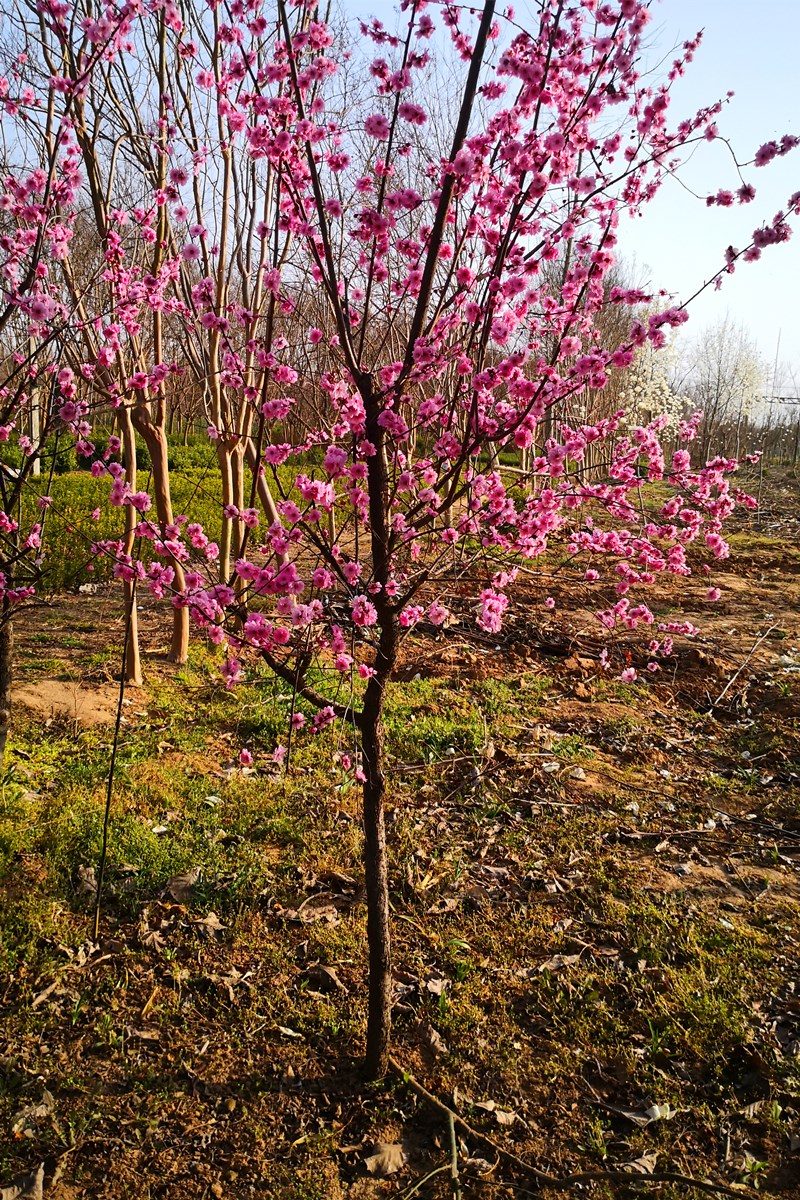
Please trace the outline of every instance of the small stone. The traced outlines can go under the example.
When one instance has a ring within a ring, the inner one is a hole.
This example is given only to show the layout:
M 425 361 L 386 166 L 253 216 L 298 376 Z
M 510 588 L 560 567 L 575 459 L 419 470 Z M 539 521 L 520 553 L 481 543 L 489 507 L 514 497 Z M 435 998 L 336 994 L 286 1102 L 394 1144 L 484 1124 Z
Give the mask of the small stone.
M 575 780 L 580 781 L 585 781 L 587 777 L 583 767 L 577 766 L 570 771 L 570 777 Z
M 212 1195 L 216 1197 L 222 1197 L 224 1194 L 224 1190 L 222 1185 L 218 1180 L 211 1185 L 210 1190 Z

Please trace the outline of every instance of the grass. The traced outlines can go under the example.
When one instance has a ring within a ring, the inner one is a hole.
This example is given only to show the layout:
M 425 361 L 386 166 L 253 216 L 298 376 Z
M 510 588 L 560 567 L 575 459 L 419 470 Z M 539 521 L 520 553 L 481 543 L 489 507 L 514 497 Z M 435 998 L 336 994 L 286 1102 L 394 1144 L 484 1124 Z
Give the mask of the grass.
M 44 571 L 38 593 L 47 595 L 88 583 L 100 582 L 111 577 L 114 562 L 96 555 L 92 548 L 96 542 L 118 540 L 124 531 L 124 512 L 109 504 L 110 479 L 94 477 L 86 471 L 72 471 L 54 476 L 49 488 L 52 504 L 46 515 L 43 539 Z M 184 454 L 182 447 L 174 447 L 171 454 L 174 463 L 169 474 L 174 514 L 189 513 L 192 521 L 200 523 L 211 540 L 219 540 L 222 518 L 222 485 L 215 461 L 205 463 L 196 452 Z M 42 518 L 37 503 L 39 493 L 30 487 L 23 496 L 21 522 L 23 528 Z M 291 491 L 296 470 L 283 466 L 278 473 L 281 485 Z M 152 482 L 147 469 L 140 469 L 138 489 L 152 492 Z M 144 540 L 139 549 L 143 562 L 149 562 L 152 554 L 150 544 Z

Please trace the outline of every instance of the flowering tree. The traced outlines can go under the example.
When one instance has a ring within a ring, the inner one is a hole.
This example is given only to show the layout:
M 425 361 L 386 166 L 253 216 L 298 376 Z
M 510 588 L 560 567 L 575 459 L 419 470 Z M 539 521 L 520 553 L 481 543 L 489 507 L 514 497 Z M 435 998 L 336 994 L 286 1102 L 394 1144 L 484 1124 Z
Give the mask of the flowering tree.
M 517 568 L 560 541 L 598 591 L 597 618 L 606 630 L 648 628 L 652 670 L 682 625 L 658 626 L 641 592 L 663 572 L 687 576 L 691 543 L 724 558 L 723 523 L 741 497 L 730 484 L 735 461 L 718 459 L 693 470 L 684 445 L 667 462 L 660 440 L 665 417 L 632 427 L 621 412 L 587 418 L 573 400 L 596 393 L 687 318 L 685 307 L 657 311 L 606 343 L 602 317 L 609 306 L 647 305 L 653 297 L 609 282 L 621 215 L 640 211 L 693 143 L 716 136 L 717 103 L 671 126 L 670 89 L 698 48 L 693 39 L 658 85 L 640 76 L 641 39 L 650 15 L 642 0 L 538 0 L 528 28 L 489 0 L 478 10 L 408 0 L 399 35 L 372 21 L 360 30 L 373 49 L 368 84 L 344 104 L 336 93 L 334 35 L 313 4 L 262 11 L 261 0 L 180 10 L 170 3 L 105 5 L 74 23 L 62 0 L 41 0 L 42 29 L 30 38 L 50 65 L 50 100 L 61 112 L 58 164 L 84 165 L 85 188 L 106 262 L 103 291 L 116 319 L 95 310 L 64 269 L 61 279 L 82 333 L 82 360 L 60 383 L 63 394 L 79 376 L 162 444 L 164 378 L 190 364 L 207 390 L 211 435 L 223 470 L 226 528 L 221 551 L 189 515 L 175 518 L 156 488 L 156 517 L 118 463 L 98 461 L 115 478 L 110 498 L 131 513 L 131 536 L 151 540 L 154 561 L 146 568 L 129 546 L 113 548 L 121 575 L 145 581 L 225 647 L 224 675 L 232 688 L 256 654 L 292 687 L 291 735 L 343 721 L 355 730 L 346 764 L 362 785 L 370 976 L 367 1067 L 376 1076 L 386 1069 L 391 1023 L 389 880 L 384 813 L 387 791 L 383 714 L 387 691 L 408 631 L 445 625 L 455 589 L 474 588 L 476 622 L 486 632 L 499 633 Z M 448 129 L 433 108 L 430 84 L 438 58 L 460 60 L 460 92 Z M 140 195 L 132 203 L 112 168 L 121 154 L 137 167 Z M 780 213 L 742 254 L 790 235 Z M 162 324 L 171 321 L 187 362 L 166 362 Z M 671 485 L 673 497 L 649 509 L 641 494 L 651 480 Z M 526 475 L 504 469 L 501 455 L 528 451 Z M 65 399 L 61 417 L 80 434 L 81 411 Z M 81 202 L 74 196 L 63 205 L 66 231 Z M 695 418 L 679 426 L 683 444 L 698 433 Z M 251 487 L 244 489 L 242 460 L 250 463 Z
M 623 388 L 620 400 L 627 414 L 638 423 L 645 423 L 657 415 L 666 415 L 668 419 L 667 427 L 672 433 L 676 430 L 682 416 L 686 415 L 687 402 L 677 382 L 679 346 L 678 338 L 671 338 L 668 345 L 657 349 L 649 341 L 638 349 L 634 362 L 624 376 Z M 707 423 L 706 407 L 699 405 L 704 415 L 704 431 Z
M 726 317 L 715 326 L 705 329 L 687 349 L 685 357 L 686 388 L 694 405 L 702 409 L 704 415 L 703 448 L 707 449 L 723 430 L 733 433 L 729 445 L 739 455 L 742 436 L 767 390 L 767 368 L 754 343 L 743 328 Z

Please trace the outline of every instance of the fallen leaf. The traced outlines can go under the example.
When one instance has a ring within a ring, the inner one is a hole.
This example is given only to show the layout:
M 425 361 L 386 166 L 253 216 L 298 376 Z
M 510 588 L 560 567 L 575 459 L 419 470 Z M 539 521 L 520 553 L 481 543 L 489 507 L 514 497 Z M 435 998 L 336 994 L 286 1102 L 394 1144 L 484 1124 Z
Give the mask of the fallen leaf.
M 335 968 L 319 963 L 313 963 L 304 972 L 305 977 L 323 992 L 331 993 L 337 991 L 347 993 L 348 989 L 339 977 Z
M 190 899 L 194 887 L 200 876 L 200 867 L 194 867 L 181 874 L 172 877 L 167 883 L 165 890 L 177 903 L 185 903 Z
M 538 972 L 548 971 L 555 973 L 569 967 L 574 965 L 580 961 L 581 955 L 577 954 L 565 955 L 557 954 L 539 965 Z
M 95 870 L 93 866 L 80 865 L 77 870 L 78 884 L 78 893 L 82 895 L 96 895 L 97 889 L 97 883 Z
M 657 1164 L 658 1156 L 657 1152 L 643 1155 L 635 1160 L 622 1164 L 621 1169 L 628 1172 L 649 1175 L 653 1174 Z
M 433 995 L 438 996 L 442 996 L 447 986 L 448 981 L 445 977 L 431 976 L 426 980 L 425 985 L 426 990 Z
M 24 1176 L 17 1177 L 10 1185 L 0 1188 L 0 1200 L 43 1200 L 44 1164 L 42 1163 L 36 1170 Z
M 221 940 L 224 936 L 224 931 L 227 927 L 219 919 L 213 910 L 206 917 L 197 920 L 192 923 L 201 935 L 214 938 L 216 940 Z
M 416 1023 L 416 1031 L 427 1047 L 436 1056 L 449 1053 L 449 1048 L 439 1032 L 427 1022 L 420 1021 Z
M 365 1159 L 365 1167 L 370 1174 L 379 1178 L 385 1178 L 399 1171 L 405 1164 L 407 1159 L 401 1143 L 376 1143 L 375 1152 Z

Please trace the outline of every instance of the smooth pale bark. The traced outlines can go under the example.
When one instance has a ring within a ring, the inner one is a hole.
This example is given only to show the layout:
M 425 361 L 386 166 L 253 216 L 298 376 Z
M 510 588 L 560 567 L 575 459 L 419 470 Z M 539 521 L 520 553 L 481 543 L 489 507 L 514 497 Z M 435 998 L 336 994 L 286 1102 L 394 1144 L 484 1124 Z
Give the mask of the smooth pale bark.
M 220 582 L 226 584 L 230 582 L 232 558 L 236 555 L 236 543 L 239 524 L 223 512 L 219 548 L 218 569 Z M 226 439 L 221 437 L 215 442 L 215 447 L 222 487 L 222 501 L 223 509 L 236 504 L 234 488 L 233 456 L 232 447 Z
M 153 423 L 150 413 L 144 405 L 137 405 L 130 411 L 133 424 L 144 440 L 151 457 L 153 489 L 157 520 L 162 530 L 173 523 L 173 515 L 169 479 L 167 438 L 163 428 Z M 188 661 L 189 628 L 189 615 L 188 608 L 173 608 L 173 626 L 168 659 L 181 665 Z M 185 577 L 182 564 L 176 559 L 170 557 L 169 561 L 175 573 L 174 586 L 179 593 L 185 590 Z
M 262 465 L 257 460 L 256 448 L 251 437 L 245 441 L 244 451 L 245 459 L 249 469 L 256 479 L 257 495 L 265 514 L 267 525 L 272 524 L 280 519 L 274 499 Z

